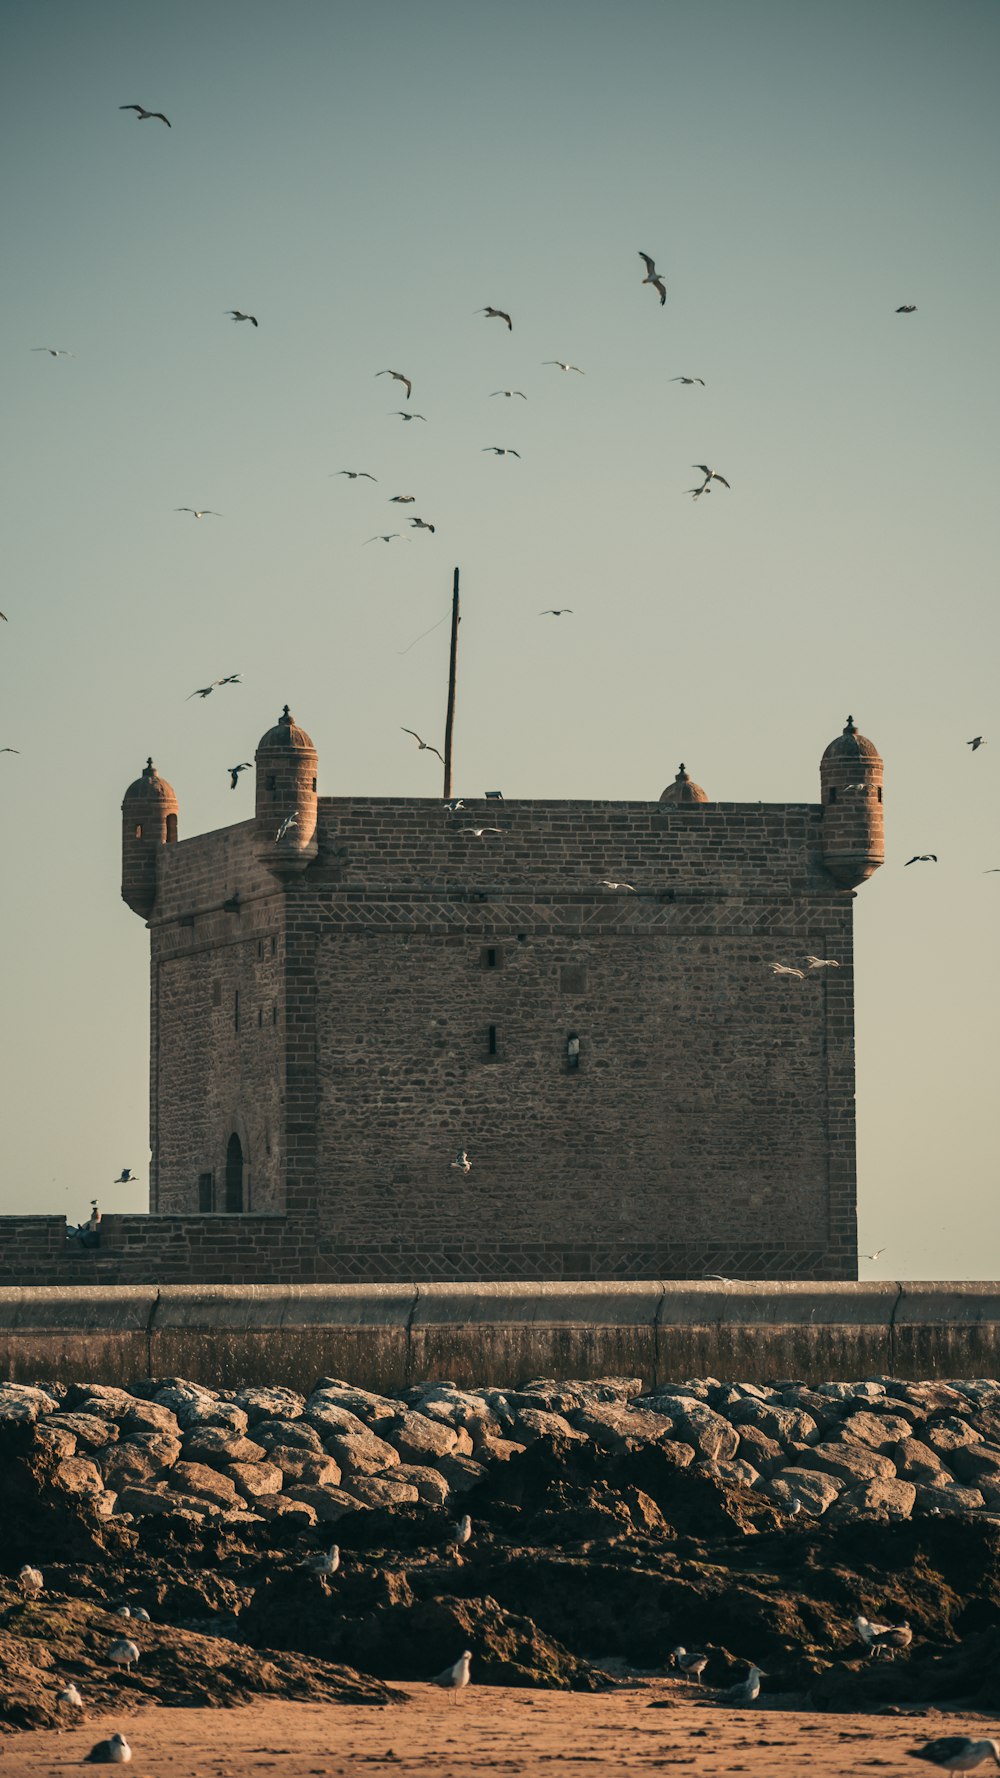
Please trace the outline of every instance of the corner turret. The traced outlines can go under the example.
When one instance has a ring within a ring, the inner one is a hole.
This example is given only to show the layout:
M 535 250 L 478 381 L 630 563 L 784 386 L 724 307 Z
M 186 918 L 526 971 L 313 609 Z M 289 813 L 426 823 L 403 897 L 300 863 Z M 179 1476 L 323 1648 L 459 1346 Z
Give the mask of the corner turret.
M 309 735 L 295 723 L 286 704 L 277 724 L 262 737 L 256 752 L 256 824 L 258 853 L 264 863 L 279 879 L 304 870 L 318 854 L 317 823 L 317 754 Z
M 822 839 L 823 863 L 839 885 L 851 889 L 865 880 L 884 862 L 883 787 L 883 763 L 873 743 L 857 731 L 851 715 L 842 733 L 827 746 L 821 759 Z
M 708 800 L 706 792 L 690 778 L 682 762 L 673 783 L 666 787 L 659 798 L 659 804 L 688 805 L 705 804 Z
M 141 776 L 127 788 L 122 805 L 122 899 L 141 918 L 148 920 L 155 906 L 158 847 L 177 841 L 178 805 L 173 787 L 159 776 L 150 757 Z

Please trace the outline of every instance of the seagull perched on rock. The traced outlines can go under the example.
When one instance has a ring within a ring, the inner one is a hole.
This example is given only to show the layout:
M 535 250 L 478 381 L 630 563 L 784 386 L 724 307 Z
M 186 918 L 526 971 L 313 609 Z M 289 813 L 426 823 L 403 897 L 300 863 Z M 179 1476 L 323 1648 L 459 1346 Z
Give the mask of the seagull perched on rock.
M 467 1513 L 452 1525 L 450 1542 L 455 1546 L 456 1550 L 460 1549 L 470 1542 L 472 1535 L 472 1523 L 471 1516 Z
M 517 396 L 523 399 L 527 399 L 526 395 L 521 390 L 506 389 L 492 392 L 491 397 L 498 396 L 503 396 L 509 398 Z
M 666 303 L 666 289 L 662 277 L 657 271 L 652 257 L 641 251 L 638 254 L 645 264 L 647 274 L 641 283 L 651 285 L 659 294 L 661 307 Z
M 409 730 L 401 725 L 401 731 L 411 735 L 417 742 L 418 750 L 423 751 L 428 751 L 434 754 L 444 763 L 443 756 L 438 749 L 430 744 L 424 742 L 420 736 L 414 731 Z
M 717 480 L 729 490 L 730 484 L 720 473 L 703 464 L 692 466 L 701 470 L 706 479 L 702 492 L 712 480 Z
M 542 361 L 544 365 L 555 365 L 564 372 L 573 371 L 579 374 L 587 374 L 576 366 L 567 362 L 555 360 L 557 361 Z
M 43 347 L 44 348 L 30 348 L 34 352 L 39 352 L 46 353 L 56 358 L 60 356 L 75 356 L 75 354 L 64 349 L 59 349 Z
M 781 976 L 804 980 L 806 972 L 793 966 L 788 966 L 778 963 L 772 963 L 771 968 L 773 973 L 777 976 Z
M 293 812 L 284 818 L 279 827 L 276 833 L 275 844 L 280 843 L 283 838 L 289 833 L 292 828 L 298 825 L 298 816 L 297 812 Z
M 196 519 L 200 519 L 205 516 L 225 516 L 211 509 L 192 509 L 185 507 L 174 509 L 177 512 L 191 513 Z
M 573 608 L 548 608 L 538 614 L 540 615 L 552 615 L 558 618 L 565 614 L 573 614 Z
M 700 384 L 702 386 L 706 386 L 703 378 L 685 375 L 681 375 L 673 377 L 668 380 L 677 381 L 686 385 Z
M 251 314 L 234 309 L 226 312 L 236 321 L 240 322 L 249 320 L 256 329 L 259 325 L 256 317 Z
M 472 1656 L 471 1651 L 465 1650 L 455 1664 L 433 1678 L 431 1683 L 452 1692 L 453 1701 L 457 1701 L 457 1693 L 470 1683 L 470 1667 Z
M 911 304 L 906 304 L 898 307 L 895 312 L 898 314 L 907 314 L 916 312 L 917 305 Z
M 365 541 L 365 545 L 369 544 L 374 541 L 383 541 L 387 542 L 399 537 L 398 533 L 390 534 L 376 534 Z
M 937 855 L 929 854 L 914 855 L 910 860 L 906 861 L 904 868 L 916 862 L 938 862 Z
M 706 1653 L 689 1652 L 681 1645 L 672 1650 L 669 1659 L 669 1664 L 686 1675 L 693 1676 L 700 1685 L 702 1682 L 702 1675 L 708 1664 L 709 1657 Z
M 837 960 L 820 958 L 812 955 L 807 955 L 805 959 L 808 971 L 827 969 L 835 969 L 841 966 Z
M 975 752 L 978 748 L 987 743 L 984 737 L 980 735 L 968 741 L 966 744 Z
M 29 1564 L 23 1564 L 19 1571 L 18 1580 L 21 1589 L 26 1598 L 36 1598 L 44 1589 L 44 1578 L 41 1570 Z
M 334 475 L 339 476 L 343 475 L 353 479 L 369 479 L 376 483 L 376 478 L 368 472 L 356 472 L 345 469 L 339 472 L 336 472 L 327 479 L 333 479 Z
M 114 1664 L 123 1665 L 128 1673 L 133 1664 L 137 1663 L 140 1657 L 140 1649 L 136 1643 L 125 1637 L 118 1639 L 112 1644 L 107 1653 L 107 1659 Z
M 433 535 L 436 531 L 436 526 L 418 517 L 410 517 L 408 522 L 414 527 L 426 529 Z
M 755 1665 L 751 1665 L 747 1676 L 736 1685 L 720 1693 L 717 1701 L 739 1707 L 749 1706 L 755 1702 L 760 1692 L 760 1679 L 767 1675 Z
M 472 1163 L 465 1149 L 461 1148 L 457 1153 L 455 1158 L 450 1164 L 451 1168 L 462 1172 L 463 1176 L 467 1176 L 472 1169 Z
M 121 105 L 120 110 L 131 110 L 137 113 L 137 121 L 145 121 L 151 119 L 161 120 L 168 128 L 172 127 L 169 120 L 163 113 L 150 111 L 138 104 Z
M 85 1763 L 126 1763 L 132 1760 L 132 1750 L 124 1736 L 117 1732 L 109 1738 L 97 1742 L 85 1757 Z
M 512 331 L 512 321 L 509 314 L 494 307 L 487 306 L 476 313 L 484 314 L 487 318 L 498 318 L 505 322 L 509 331 Z
M 483 452 L 492 452 L 500 456 L 512 455 L 519 458 L 521 454 L 512 448 L 506 447 L 497 447 L 482 447 Z
M 412 382 L 405 374 L 394 370 L 388 369 L 375 373 L 376 377 L 387 374 L 394 379 L 399 381 L 406 386 L 406 398 L 410 400 L 412 388 Z
M 906 1751 L 909 1757 L 918 1758 L 952 1771 L 963 1771 L 972 1769 L 985 1761 L 992 1759 L 995 1765 L 1000 1766 L 1000 1744 L 996 1739 L 988 1738 L 976 1740 L 963 1736 L 949 1736 L 938 1738 Z
M 227 768 L 231 779 L 231 790 L 236 790 L 239 776 L 244 770 L 251 769 L 251 762 L 242 762 L 232 767 Z
M 135 1182 L 136 1176 L 130 1167 L 124 1167 L 117 1179 L 111 1183 L 115 1184 Z
M 335 1543 L 330 1546 L 329 1550 L 314 1554 L 307 1558 L 305 1564 L 318 1574 L 329 1577 L 336 1573 L 340 1566 L 340 1547 Z

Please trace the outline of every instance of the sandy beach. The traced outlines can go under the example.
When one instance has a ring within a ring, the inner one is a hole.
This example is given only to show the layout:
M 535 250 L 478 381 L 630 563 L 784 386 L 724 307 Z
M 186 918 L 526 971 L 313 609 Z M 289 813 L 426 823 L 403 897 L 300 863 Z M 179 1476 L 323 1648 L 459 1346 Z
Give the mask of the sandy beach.
M 64 1732 L 28 1732 L 4 1738 L 0 1747 L 6 1778 L 61 1773 L 82 1760 L 95 1741 L 120 1729 L 133 1747 L 132 1772 L 140 1778 L 243 1778 L 256 1773 L 295 1778 L 386 1771 L 401 1775 L 434 1772 L 442 1778 L 462 1778 L 473 1772 L 579 1774 L 594 1778 L 687 1765 L 706 1775 L 745 1773 L 754 1778 L 807 1772 L 819 1778 L 838 1778 L 872 1769 L 891 1775 L 934 1770 L 909 1760 L 906 1749 L 943 1733 L 997 1734 L 995 1718 L 935 1711 L 871 1716 L 759 1709 L 739 1712 L 700 1703 L 672 1682 L 655 1681 L 597 1696 L 474 1685 L 456 1701 L 427 1684 L 400 1687 L 408 1702 L 383 1708 L 274 1702 L 227 1710 L 143 1708 L 128 1716 L 97 1716 Z

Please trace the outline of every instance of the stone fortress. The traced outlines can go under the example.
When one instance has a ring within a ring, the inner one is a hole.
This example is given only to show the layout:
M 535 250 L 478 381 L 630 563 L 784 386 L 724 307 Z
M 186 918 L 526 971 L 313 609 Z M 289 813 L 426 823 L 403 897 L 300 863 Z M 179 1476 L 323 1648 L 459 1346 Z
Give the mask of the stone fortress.
M 102 1281 L 620 1280 L 697 1278 L 848 1279 L 857 1276 L 851 891 L 883 862 L 882 760 L 851 720 L 821 757 L 819 804 L 713 803 L 682 769 L 658 802 L 514 801 L 471 804 L 450 813 L 438 800 L 318 796 L 316 749 L 287 709 L 257 747 L 255 819 L 180 841 L 177 797 L 150 761 L 122 801 L 122 897 L 151 931 L 151 1215 L 108 1219 L 92 1275 Z M 799 980 L 774 976 L 772 961 L 801 965 L 809 952 L 840 963 Z M 463 1148 L 473 1164 L 467 1177 L 450 1163 Z
M 64 1216 L 4 1217 L 0 1285 L 392 1285 L 727 1279 L 842 1281 L 857 1278 L 853 1017 L 852 891 L 883 862 L 882 760 L 851 720 L 822 754 L 818 804 L 713 803 L 682 769 L 657 802 L 477 801 L 449 813 L 440 800 L 318 796 L 316 749 L 286 709 L 256 750 L 256 818 L 181 841 L 177 796 L 150 761 L 122 800 L 122 898 L 149 926 L 151 945 L 150 1212 L 105 1216 L 97 1250 L 67 1242 Z M 801 966 L 810 952 L 840 965 L 799 979 L 774 976 L 772 962 Z M 463 1148 L 473 1164 L 467 1177 L 451 1164 Z

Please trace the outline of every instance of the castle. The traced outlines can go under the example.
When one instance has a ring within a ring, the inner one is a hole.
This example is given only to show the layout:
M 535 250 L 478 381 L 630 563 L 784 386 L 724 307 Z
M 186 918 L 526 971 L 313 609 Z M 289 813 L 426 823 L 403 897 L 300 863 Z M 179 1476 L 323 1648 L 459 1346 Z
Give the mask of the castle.
M 819 804 L 713 803 L 683 769 L 657 802 L 495 801 L 450 810 L 436 800 L 318 796 L 316 749 L 287 709 L 257 747 L 255 819 L 181 842 L 176 794 L 150 761 L 122 801 L 122 897 L 151 931 L 151 1217 L 145 1220 L 161 1278 L 334 1280 L 791 1278 L 848 1279 L 857 1276 L 851 891 L 883 862 L 882 760 L 851 720 L 821 756 Z M 774 961 L 802 968 L 809 953 L 838 964 L 797 977 L 774 975 Z M 145 1276 L 134 1255 L 114 1276 Z M 465 1149 L 472 1170 L 452 1164 Z

